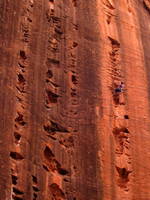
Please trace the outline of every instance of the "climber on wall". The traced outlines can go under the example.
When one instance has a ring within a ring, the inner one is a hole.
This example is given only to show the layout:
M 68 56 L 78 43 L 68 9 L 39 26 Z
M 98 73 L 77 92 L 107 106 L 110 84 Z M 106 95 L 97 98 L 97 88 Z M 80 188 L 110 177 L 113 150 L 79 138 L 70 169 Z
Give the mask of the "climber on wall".
M 118 94 L 122 92 L 124 87 L 124 83 L 122 82 L 121 81 L 120 86 L 119 84 L 117 88 L 115 88 L 115 93 Z

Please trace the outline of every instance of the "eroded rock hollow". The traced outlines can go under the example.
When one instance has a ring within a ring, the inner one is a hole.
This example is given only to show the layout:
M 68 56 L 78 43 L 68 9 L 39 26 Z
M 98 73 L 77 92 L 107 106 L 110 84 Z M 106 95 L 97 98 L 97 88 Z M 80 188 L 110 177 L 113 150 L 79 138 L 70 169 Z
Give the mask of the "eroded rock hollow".
M 150 102 L 150 61 L 149 57 L 150 47 L 150 0 L 0 0 L 0 114 L 1 118 L 0 123 L 0 200 L 150 200 Z M 122 88 L 118 88 L 121 82 Z

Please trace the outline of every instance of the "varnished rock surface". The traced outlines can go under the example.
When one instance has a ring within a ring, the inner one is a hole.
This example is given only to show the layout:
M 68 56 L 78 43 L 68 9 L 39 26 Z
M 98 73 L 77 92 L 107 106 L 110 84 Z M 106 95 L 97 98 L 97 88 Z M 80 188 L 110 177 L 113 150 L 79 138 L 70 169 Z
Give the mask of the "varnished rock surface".
M 149 87 L 150 79 L 149 59 L 150 41 L 149 37 L 150 31 L 150 0 L 144 0 L 21 0 L 0 0 L 0 114 L 1 118 L 0 123 L 0 200 L 150 200 L 150 117 L 149 106 L 150 91 Z M 125 90 L 119 97 L 114 95 L 113 90 L 120 81 L 125 82 Z

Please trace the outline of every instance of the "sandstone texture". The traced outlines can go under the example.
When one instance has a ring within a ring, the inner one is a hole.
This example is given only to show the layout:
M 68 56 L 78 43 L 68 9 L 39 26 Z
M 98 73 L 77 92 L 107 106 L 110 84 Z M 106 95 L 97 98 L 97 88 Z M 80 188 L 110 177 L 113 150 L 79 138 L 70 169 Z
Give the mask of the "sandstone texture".
M 0 200 L 150 200 L 150 78 L 150 0 L 0 0 L 0 117 Z M 113 91 L 122 81 L 124 84 L 123 93 L 117 94 Z

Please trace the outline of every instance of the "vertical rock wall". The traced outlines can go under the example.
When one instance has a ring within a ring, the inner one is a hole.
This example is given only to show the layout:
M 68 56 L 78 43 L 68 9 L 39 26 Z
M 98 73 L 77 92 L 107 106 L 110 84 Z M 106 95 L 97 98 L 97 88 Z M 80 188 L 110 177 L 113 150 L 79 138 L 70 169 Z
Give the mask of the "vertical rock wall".
M 149 41 L 148 37 L 150 29 L 149 28 L 149 1 L 135 1 L 131 0 L 119 1 L 104 0 L 99 2 L 99 14 L 101 34 L 103 52 L 101 55 L 101 83 L 102 93 L 101 97 L 102 109 L 102 116 L 99 129 L 100 131 L 99 136 L 101 144 L 99 155 L 101 166 L 101 174 L 103 186 L 103 199 L 118 200 L 122 199 L 127 200 L 146 200 L 150 199 L 149 186 L 149 159 L 149 132 L 150 128 L 149 123 L 149 76 L 148 63 Z M 121 81 L 125 84 L 124 92 L 117 96 L 114 90 Z
M 0 36 L 1 44 L 0 61 L 1 73 L 1 110 L 1 129 L 0 140 L 1 144 L 0 171 L 0 199 L 10 200 L 34 200 L 38 199 L 53 200 L 70 200 L 87 199 L 87 194 L 90 199 L 101 198 L 100 185 L 100 171 L 97 154 L 99 143 L 97 136 L 95 105 L 99 103 L 99 84 L 97 70 L 99 66 L 99 48 L 100 48 L 97 10 L 95 6 L 95 1 L 85 2 L 73 0 L 56 1 L 56 0 L 21 0 L 9 1 L 5 0 L 1 2 L 1 24 L 0 22 L 1 30 Z
M 1 118 L 0 123 L 0 200 L 114 200 L 150 200 L 150 172 L 150 158 L 149 154 L 150 146 L 149 137 L 150 129 L 149 122 L 150 118 L 149 109 L 149 53 L 150 45 L 149 38 L 150 0 L 144 0 L 25 0 L 0 0 L 0 7 L 0 114 Z M 115 94 L 114 90 L 121 81 L 124 82 L 125 87 L 121 95 Z

